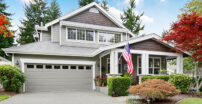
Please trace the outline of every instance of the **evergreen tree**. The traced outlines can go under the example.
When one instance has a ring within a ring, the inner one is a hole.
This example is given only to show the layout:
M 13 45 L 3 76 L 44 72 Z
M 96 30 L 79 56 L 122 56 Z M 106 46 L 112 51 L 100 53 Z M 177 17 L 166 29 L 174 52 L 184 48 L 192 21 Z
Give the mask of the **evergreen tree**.
M 56 0 L 53 0 L 51 3 L 50 7 L 48 9 L 47 16 L 48 14 L 46 21 L 47 22 L 49 22 L 58 18 L 61 16 L 61 12 L 58 4 Z
M 107 5 L 107 1 L 106 0 L 102 0 L 101 7 L 105 9 L 107 12 L 108 10 L 109 9 Z
M 0 14 L 2 14 L 7 17 L 11 16 L 13 14 L 6 12 L 6 9 L 9 7 L 2 1 L 4 0 L 0 0 Z
M 79 0 L 79 6 L 82 7 L 93 2 L 97 2 L 98 4 L 98 1 L 96 0 Z
M 47 15 L 47 9 L 46 4 L 44 0 L 34 0 L 34 2 L 30 2 L 29 5 L 25 5 L 25 13 L 26 19 L 24 19 L 20 22 L 23 24 L 23 27 L 20 27 L 21 32 L 20 37 L 19 43 L 24 44 L 34 42 L 33 34 L 35 30 L 35 25 L 41 25 L 41 23 L 45 24 L 46 23 Z
M 141 15 L 135 14 L 134 10 L 135 8 L 135 0 L 130 0 L 130 5 L 127 10 L 124 10 L 124 14 L 122 15 L 121 16 L 122 22 L 123 20 L 123 25 L 127 27 L 130 31 L 137 35 L 139 35 L 139 31 L 144 29 L 144 26 L 141 26 L 141 22 L 142 22 L 140 18 L 142 17 L 144 13 L 139 14 Z

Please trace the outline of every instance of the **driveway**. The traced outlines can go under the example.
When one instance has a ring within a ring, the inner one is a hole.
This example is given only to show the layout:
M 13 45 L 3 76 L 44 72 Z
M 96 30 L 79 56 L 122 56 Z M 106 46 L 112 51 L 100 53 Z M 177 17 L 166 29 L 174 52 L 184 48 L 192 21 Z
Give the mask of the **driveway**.
M 93 91 L 70 91 L 66 92 L 45 92 L 29 93 L 25 93 L 16 95 L 12 97 L 1 102 L 0 103 L 1 104 L 125 104 L 125 100 L 130 97 L 132 97 L 133 96 L 119 97 L 111 97 L 101 93 Z

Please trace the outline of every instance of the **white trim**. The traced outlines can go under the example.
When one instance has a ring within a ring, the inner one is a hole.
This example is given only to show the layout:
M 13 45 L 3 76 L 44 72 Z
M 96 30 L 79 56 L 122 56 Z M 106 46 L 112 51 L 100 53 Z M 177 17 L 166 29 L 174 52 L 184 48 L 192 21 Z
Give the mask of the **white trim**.
M 117 34 L 121 35 L 121 41 L 119 41 L 122 42 L 122 36 L 123 34 L 118 32 L 114 32 L 102 31 L 100 31 L 96 32 L 98 33 L 97 37 L 98 36 L 97 38 L 98 44 L 106 44 L 104 45 L 112 44 L 116 44 L 115 41 L 115 35 Z M 99 41 L 100 37 L 100 33 L 113 34 L 114 36 L 114 42 L 113 43 L 109 42 L 101 42 Z M 119 42 L 118 42 L 118 43 L 119 43 Z
M 93 77 L 92 81 L 93 81 L 92 85 L 92 89 L 95 90 L 95 85 L 94 81 L 95 75 L 95 66 L 96 62 L 94 61 L 84 61 L 68 60 L 54 60 L 38 59 L 31 59 L 21 58 L 19 59 L 21 63 L 22 68 L 21 66 L 22 72 L 26 73 L 25 72 L 25 63 L 32 63 L 39 64 L 43 63 L 44 64 L 64 64 L 79 65 L 91 65 L 92 67 L 92 72 L 93 74 L 92 79 Z M 26 86 L 24 82 L 23 87 L 23 92 L 24 92 L 26 91 L 25 86 Z
M 75 42 L 79 43 L 77 42 L 84 43 L 95 43 L 95 30 L 87 29 L 82 28 L 70 27 L 66 27 L 66 41 L 69 42 Z M 76 39 L 75 40 L 73 39 L 68 39 L 68 30 L 69 28 L 74 29 L 76 30 Z M 77 37 L 77 30 L 83 30 L 85 31 L 85 40 L 78 40 Z M 93 31 L 93 41 L 90 41 L 86 40 L 86 31 Z
M 15 59 L 14 61 L 15 57 L 14 59 L 14 53 L 12 53 L 12 65 L 15 66 Z
M 43 34 L 41 29 L 40 36 L 40 41 L 43 41 L 43 37 L 42 39 L 43 35 L 42 37 Z
M 60 21 L 61 25 L 73 27 L 84 28 L 86 28 L 98 30 L 108 31 L 119 32 L 127 32 L 127 30 L 123 28 L 112 27 L 106 26 L 95 25 L 91 24 L 81 23 L 76 22 L 64 21 Z
M 148 58 L 152 58 L 153 62 L 153 67 L 148 67 L 148 74 L 146 75 L 160 75 L 160 71 L 162 67 L 162 62 L 161 57 L 157 56 L 152 56 Z M 157 59 L 161 60 L 160 61 L 160 66 L 158 67 L 154 67 L 154 62 L 155 64 L 154 60 Z M 154 74 L 154 70 L 155 68 L 159 68 L 159 74 Z M 149 68 L 152 68 L 153 72 L 152 74 L 149 74 Z
M 62 35 L 61 35 L 62 33 L 61 32 L 62 32 L 62 26 L 61 25 L 59 26 L 60 27 L 60 30 L 59 31 L 60 33 L 59 33 L 60 42 L 59 42 L 60 45 L 62 45 L 62 37 L 61 37 Z M 61 24 L 61 23 L 60 23 Z
M 53 26 L 51 26 L 51 42 L 53 42 Z
M 142 75 L 142 67 L 143 66 L 139 67 L 139 61 L 142 61 L 138 59 L 140 58 L 141 59 L 143 58 L 141 56 L 137 56 L 137 73 L 138 77 L 140 75 Z M 139 68 L 141 68 L 141 74 L 139 74 Z

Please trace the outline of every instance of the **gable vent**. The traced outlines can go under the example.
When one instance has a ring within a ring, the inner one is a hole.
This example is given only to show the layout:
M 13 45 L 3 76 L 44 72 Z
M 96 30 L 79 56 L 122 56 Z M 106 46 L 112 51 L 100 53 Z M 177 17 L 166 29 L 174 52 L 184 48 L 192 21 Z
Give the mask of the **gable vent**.
M 98 8 L 91 8 L 90 7 L 89 12 L 95 13 L 99 13 L 100 12 L 96 9 Z

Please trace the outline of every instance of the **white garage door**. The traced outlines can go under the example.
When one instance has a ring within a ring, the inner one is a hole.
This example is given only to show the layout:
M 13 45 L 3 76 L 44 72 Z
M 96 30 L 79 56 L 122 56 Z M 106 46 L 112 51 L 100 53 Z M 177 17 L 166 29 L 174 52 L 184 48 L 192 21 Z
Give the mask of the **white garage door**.
M 92 66 L 84 65 L 64 65 L 50 64 L 52 65 L 44 64 L 25 64 L 25 71 L 26 79 L 25 88 L 26 92 L 34 92 L 49 91 L 61 91 L 80 90 L 92 90 Z

